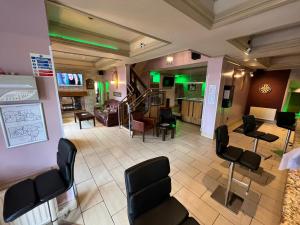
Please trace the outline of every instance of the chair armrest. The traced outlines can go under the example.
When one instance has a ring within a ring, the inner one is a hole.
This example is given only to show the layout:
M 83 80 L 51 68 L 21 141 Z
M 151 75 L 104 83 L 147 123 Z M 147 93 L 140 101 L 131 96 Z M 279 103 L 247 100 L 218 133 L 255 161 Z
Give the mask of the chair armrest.
M 146 121 L 144 122 L 155 125 L 156 123 L 156 119 L 154 118 L 148 117 L 150 118 L 147 117 L 142 119 L 144 120 L 142 121 Z
M 132 128 L 133 130 L 143 132 L 145 128 L 145 126 L 144 122 L 135 120 L 133 120 L 132 123 Z

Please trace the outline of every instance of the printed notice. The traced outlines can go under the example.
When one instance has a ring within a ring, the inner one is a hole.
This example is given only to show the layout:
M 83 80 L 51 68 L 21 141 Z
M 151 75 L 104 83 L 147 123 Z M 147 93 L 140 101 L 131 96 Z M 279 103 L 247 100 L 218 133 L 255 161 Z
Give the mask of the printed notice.
M 30 53 L 30 55 L 32 67 L 33 72 L 35 76 L 48 76 L 52 77 L 53 75 L 53 67 L 51 57 L 50 55 L 44 55 L 40 54 Z

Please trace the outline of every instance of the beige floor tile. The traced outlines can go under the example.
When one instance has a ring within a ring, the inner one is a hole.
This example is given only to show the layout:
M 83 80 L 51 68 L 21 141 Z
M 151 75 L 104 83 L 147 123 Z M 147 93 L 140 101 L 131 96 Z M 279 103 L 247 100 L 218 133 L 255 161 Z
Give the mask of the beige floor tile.
M 89 168 L 92 168 L 102 165 L 102 162 L 98 156 L 97 153 L 93 153 L 95 154 L 92 154 L 84 156 L 85 161 Z
M 221 215 L 219 215 L 214 224 L 215 225 L 233 225 L 233 224 Z
M 87 164 L 83 163 L 82 163 L 78 165 L 76 163 L 74 170 L 74 176 L 76 184 L 78 184 L 84 181 L 88 180 L 92 178 L 92 176 L 88 167 Z
M 253 218 L 250 225 L 264 225 L 264 224 Z
M 111 182 L 107 184 L 100 187 L 100 191 L 107 207 L 111 215 L 113 215 L 120 211 L 121 210 L 126 207 L 127 203 L 126 199 L 123 193 L 115 182 Z
M 101 158 L 107 169 L 110 170 L 115 168 L 119 166 L 120 166 L 120 164 L 114 156 L 110 154 L 109 154 L 107 155 L 106 155 Z
M 127 213 L 127 208 L 125 208 L 123 209 L 117 213 L 112 217 L 115 225 L 129 225 L 129 223 Z
M 96 183 L 98 187 L 107 183 L 113 180 L 112 176 L 110 174 L 107 170 L 104 165 L 101 165 L 97 167 L 91 169 L 91 172 Z
M 115 181 L 119 186 L 122 189 L 126 188 L 125 187 L 125 182 L 124 171 L 123 167 L 119 166 L 120 167 L 117 167 L 111 170 L 111 174 L 113 177 Z
M 83 182 L 78 185 L 77 184 L 78 197 L 80 205 L 82 211 L 85 211 L 95 205 L 103 201 L 102 197 L 98 189 L 98 188 L 93 179 L 89 179 L 91 180 L 85 181 Z
M 83 217 L 85 225 L 114 225 L 114 224 L 110 215 L 104 203 L 100 203 L 95 206 L 89 209 L 83 213 Z
M 71 224 L 69 223 L 73 224 L 80 225 L 85 225 L 83 220 L 81 212 L 79 208 L 78 208 L 74 210 L 69 213 L 68 216 L 61 218 L 58 220 L 58 224 L 60 225 Z
M 180 183 L 184 186 L 189 190 L 199 197 L 201 197 L 206 190 L 205 186 L 199 183 L 185 174 L 181 172 L 179 172 L 174 175 L 173 174 L 173 179 L 174 179 L 179 183 Z
M 191 177 L 195 177 L 196 175 L 200 173 L 201 172 L 197 169 L 184 162 L 183 162 L 180 160 L 174 160 L 176 161 L 172 162 L 172 166 L 174 166 L 178 169 L 182 171 Z
M 217 217 L 219 213 L 203 201 L 197 197 L 197 196 L 186 189 L 187 188 L 182 188 L 180 191 L 175 194 L 175 197 L 190 211 L 191 211 L 194 216 L 205 225 L 209 225 L 213 224 Z
M 171 178 L 171 187 L 172 185 L 171 195 L 173 195 L 177 193 L 183 186 L 182 184 L 178 182 L 174 179 Z
M 265 225 L 278 225 L 280 221 L 280 216 L 277 215 L 264 208 L 258 205 L 256 213 L 254 218 L 256 219 Z

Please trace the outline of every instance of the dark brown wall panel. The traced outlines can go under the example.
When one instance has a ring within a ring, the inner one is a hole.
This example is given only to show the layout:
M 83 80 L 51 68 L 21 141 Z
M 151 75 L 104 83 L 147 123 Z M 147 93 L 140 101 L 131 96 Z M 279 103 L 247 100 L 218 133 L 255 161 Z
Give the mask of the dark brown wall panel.
M 251 106 L 270 108 L 275 108 L 280 111 L 284 97 L 285 92 L 289 77 L 290 73 L 290 70 L 279 70 L 275 71 L 263 71 L 255 75 L 251 80 L 246 109 L 246 113 L 249 113 L 250 109 L 250 105 Z M 264 94 L 259 91 L 260 87 L 264 84 L 267 84 L 271 86 L 272 90 L 270 93 Z

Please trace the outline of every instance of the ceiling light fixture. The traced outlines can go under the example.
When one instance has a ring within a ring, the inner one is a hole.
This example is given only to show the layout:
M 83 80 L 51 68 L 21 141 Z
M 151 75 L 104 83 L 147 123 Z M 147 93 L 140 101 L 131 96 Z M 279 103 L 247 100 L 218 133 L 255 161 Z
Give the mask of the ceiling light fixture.
M 248 73 L 250 74 L 250 77 L 254 77 L 254 73 L 252 72 Z
M 98 42 L 90 41 L 73 37 L 59 34 L 52 32 L 50 32 L 49 35 L 51 37 L 59 38 L 63 39 L 80 43 L 91 45 L 104 48 L 115 50 L 117 50 L 120 48 L 111 45 L 99 43 Z
M 167 64 L 172 64 L 174 60 L 173 56 L 167 56 L 166 60 L 167 62 Z

